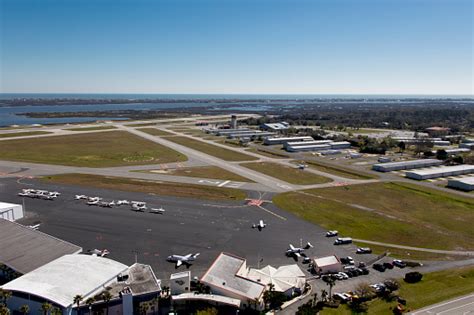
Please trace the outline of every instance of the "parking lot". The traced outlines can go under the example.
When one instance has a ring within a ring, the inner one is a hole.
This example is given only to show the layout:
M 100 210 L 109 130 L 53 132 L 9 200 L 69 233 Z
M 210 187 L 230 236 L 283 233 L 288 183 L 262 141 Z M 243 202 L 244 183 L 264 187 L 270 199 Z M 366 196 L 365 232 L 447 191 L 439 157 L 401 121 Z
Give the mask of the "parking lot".
M 55 201 L 24 198 L 27 217 L 19 222 L 28 225 L 41 223 L 39 230 L 83 247 L 84 251 L 91 249 L 109 249 L 110 257 L 126 264 L 132 264 L 136 258 L 139 262 L 149 264 L 153 267 L 158 277 L 166 280 L 175 269 L 173 264 L 166 262 L 165 258 L 172 254 L 184 254 L 200 252 L 200 256 L 190 268 L 195 276 L 200 276 L 206 270 L 221 251 L 228 252 L 246 258 L 249 266 L 263 266 L 269 264 L 276 266 L 294 263 L 293 259 L 286 257 L 284 253 L 290 243 L 296 246 L 309 241 L 315 246 L 307 251 L 308 257 L 336 254 L 340 256 L 355 255 L 355 245 L 332 246 L 333 239 L 325 237 L 325 230 L 320 227 L 304 221 L 268 203 L 262 203 L 263 208 L 247 205 L 242 202 L 220 202 L 158 196 L 147 194 L 48 184 L 34 179 L 23 179 L 5 178 L 0 181 L 0 200 L 15 203 L 22 203 L 24 199 L 16 195 L 24 188 L 31 188 L 62 192 Z M 123 206 L 110 208 L 89 206 L 83 201 L 73 199 L 76 194 L 102 197 L 106 201 L 123 199 L 147 202 L 148 207 L 162 207 L 166 210 L 164 214 L 131 211 L 130 206 Z M 268 225 L 262 232 L 250 227 L 261 219 Z M 372 259 L 373 255 L 363 255 L 366 260 Z M 271 195 L 264 195 L 263 199 L 271 199 Z

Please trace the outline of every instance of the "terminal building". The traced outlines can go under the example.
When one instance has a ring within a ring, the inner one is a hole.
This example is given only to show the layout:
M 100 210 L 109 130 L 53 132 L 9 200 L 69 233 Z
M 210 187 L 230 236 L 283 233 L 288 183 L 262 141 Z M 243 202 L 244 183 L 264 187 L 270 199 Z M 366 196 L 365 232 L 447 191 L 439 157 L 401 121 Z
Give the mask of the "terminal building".
M 448 182 L 447 186 L 453 188 L 465 191 L 473 191 L 474 189 L 474 175 L 469 177 L 457 179 L 449 179 Z
M 276 132 L 283 131 L 289 129 L 290 126 L 289 123 L 285 122 L 281 122 L 277 123 L 265 123 L 261 125 L 260 126 L 261 129 L 264 130 Z
M 443 164 L 443 161 L 435 159 L 421 159 L 417 160 L 414 160 L 398 162 L 382 163 L 374 164 L 372 167 L 373 170 L 381 172 L 387 172 L 412 169 L 429 167 L 434 166 L 438 166 Z
M 350 146 L 350 142 L 345 141 L 337 142 L 332 142 L 331 140 L 331 142 L 324 144 L 302 145 L 298 144 L 297 146 L 289 145 L 286 146 L 286 151 L 291 152 L 315 151 L 332 150 L 349 149 L 351 145 Z
M 406 177 L 411 179 L 422 180 L 438 178 L 444 177 L 455 176 L 474 173 L 474 165 L 457 165 L 455 166 L 445 166 L 434 168 L 418 170 L 413 171 L 409 171 L 405 173 Z

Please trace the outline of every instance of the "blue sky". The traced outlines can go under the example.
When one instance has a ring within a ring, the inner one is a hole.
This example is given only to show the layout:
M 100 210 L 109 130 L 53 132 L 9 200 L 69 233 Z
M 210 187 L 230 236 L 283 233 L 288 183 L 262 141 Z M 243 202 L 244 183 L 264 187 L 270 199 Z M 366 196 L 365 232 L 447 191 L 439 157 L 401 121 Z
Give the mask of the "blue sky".
M 473 94 L 473 0 L 213 0 L 4 0 L 0 0 L 0 92 L 9 93 L 230 93 L 333 94 Z

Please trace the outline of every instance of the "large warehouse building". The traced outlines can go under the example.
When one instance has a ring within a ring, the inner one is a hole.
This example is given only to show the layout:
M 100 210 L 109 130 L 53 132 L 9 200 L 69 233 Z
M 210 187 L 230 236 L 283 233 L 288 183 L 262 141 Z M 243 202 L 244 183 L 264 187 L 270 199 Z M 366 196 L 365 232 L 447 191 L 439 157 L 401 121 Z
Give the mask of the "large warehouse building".
M 14 204 L 2 202 L 0 202 L 0 219 L 4 219 L 10 221 L 15 221 L 19 219 L 23 218 L 24 214 L 23 210 L 23 206 L 18 204 Z
M 406 172 L 406 177 L 418 180 L 422 180 L 438 178 L 451 176 L 455 176 L 474 173 L 474 165 L 457 165 L 455 166 L 444 166 L 435 168 L 413 171 Z
M 446 186 L 453 188 L 465 191 L 473 191 L 474 189 L 474 176 L 470 176 L 472 177 L 468 177 L 459 179 L 452 179 L 448 180 L 448 185 Z
M 350 143 L 345 141 L 338 142 L 334 142 L 330 142 L 325 144 L 306 144 L 304 145 L 300 143 L 299 142 L 297 146 L 288 144 L 286 146 L 286 151 L 291 152 L 315 151 L 329 150 L 346 149 L 350 148 Z
M 435 159 L 421 159 L 419 160 L 415 160 L 399 162 L 383 163 L 374 164 L 372 168 L 373 170 L 381 172 L 386 172 L 412 169 L 429 167 L 442 165 L 443 163 L 442 161 Z
M 292 137 L 269 137 L 265 138 L 264 143 L 266 145 L 279 145 L 284 144 L 288 142 L 292 142 L 309 141 L 313 141 L 314 139 L 310 136 L 294 136 Z

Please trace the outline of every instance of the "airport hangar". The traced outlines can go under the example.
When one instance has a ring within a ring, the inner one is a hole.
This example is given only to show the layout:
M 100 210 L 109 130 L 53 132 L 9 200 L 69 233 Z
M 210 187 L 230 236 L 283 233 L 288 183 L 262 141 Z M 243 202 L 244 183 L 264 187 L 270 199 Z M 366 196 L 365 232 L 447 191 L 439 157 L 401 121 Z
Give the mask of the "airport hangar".
M 419 180 L 423 180 L 430 179 L 439 178 L 443 177 L 456 176 L 474 173 L 474 165 L 457 165 L 453 166 L 443 166 L 434 168 L 426 169 L 419 170 L 409 171 L 405 173 L 407 178 Z
M 471 177 L 456 179 L 452 179 L 448 180 L 448 187 L 454 188 L 465 191 L 473 191 L 474 189 L 474 176 L 469 176 Z

